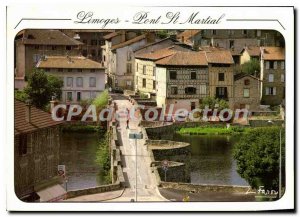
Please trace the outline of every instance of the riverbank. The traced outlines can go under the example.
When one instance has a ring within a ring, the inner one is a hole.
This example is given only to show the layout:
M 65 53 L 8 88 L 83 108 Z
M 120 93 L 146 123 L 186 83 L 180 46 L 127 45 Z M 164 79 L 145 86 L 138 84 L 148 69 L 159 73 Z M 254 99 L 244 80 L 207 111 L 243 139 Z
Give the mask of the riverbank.
M 249 131 L 252 128 L 245 127 L 231 126 L 227 128 L 226 126 L 200 126 L 196 127 L 186 128 L 182 128 L 179 130 L 175 132 L 179 134 L 199 135 L 229 135 L 242 134 Z

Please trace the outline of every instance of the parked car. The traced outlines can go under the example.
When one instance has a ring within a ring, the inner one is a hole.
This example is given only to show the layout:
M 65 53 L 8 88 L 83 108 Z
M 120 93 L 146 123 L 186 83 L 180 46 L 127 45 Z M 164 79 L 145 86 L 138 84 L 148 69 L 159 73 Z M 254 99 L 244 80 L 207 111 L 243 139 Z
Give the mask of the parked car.
M 124 90 L 123 89 L 119 87 L 116 87 L 112 89 L 112 92 L 115 93 L 119 93 L 124 94 Z

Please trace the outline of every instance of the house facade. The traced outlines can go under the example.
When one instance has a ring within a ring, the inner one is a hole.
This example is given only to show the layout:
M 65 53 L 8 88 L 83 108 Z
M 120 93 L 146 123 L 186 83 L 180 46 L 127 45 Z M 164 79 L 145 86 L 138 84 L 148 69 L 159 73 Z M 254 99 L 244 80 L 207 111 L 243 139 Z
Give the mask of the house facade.
M 37 63 L 43 56 L 48 55 L 54 56 L 59 55 L 79 55 L 82 43 L 68 36 L 62 32 L 58 30 L 23 30 L 16 35 L 15 40 L 15 89 L 23 89 L 25 85 L 26 76 L 30 75 L 32 71 Z
M 214 51 L 209 51 L 205 52 L 208 64 L 209 84 L 209 96 L 217 98 L 227 100 L 231 109 L 233 106 L 233 96 L 234 74 L 233 69 L 234 65 L 234 61 L 232 57 L 231 52 L 227 50 L 218 50 Z
M 64 81 L 64 85 L 62 89 L 62 96 L 61 100 L 65 102 L 69 102 L 78 103 L 83 100 L 88 100 L 93 99 L 100 93 L 105 89 L 105 80 L 106 82 L 105 68 L 98 62 L 94 61 L 82 56 L 65 57 L 63 56 L 47 56 L 41 60 L 37 63 L 36 68 L 42 69 L 47 73 L 60 77 Z
M 285 49 L 281 47 L 261 47 L 261 71 L 260 75 L 261 85 L 261 103 L 265 105 L 278 105 L 282 103 L 285 98 Z
M 208 86 L 209 82 L 208 69 L 208 64 L 204 52 L 181 52 L 179 51 L 174 54 L 164 58 L 156 61 L 156 69 L 157 97 L 156 95 L 157 106 L 162 107 L 169 111 L 170 105 L 174 105 L 173 113 L 178 109 L 186 109 L 190 111 L 198 107 L 199 107 L 199 100 L 209 95 L 209 90 Z
M 243 64 L 251 60 L 252 60 L 256 59 L 254 60 L 260 61 L 260 47 L 258 46 L 247 46 L 241 51 L 240 64 Z
M 59 125 L 62 122 L 53 121 L 50 114 L 23 102 L 15 100 L 14 135 L 14 183 L 16 196 L 23 201 L 55 201 L 63 199 L 66 193 L 64 189 L 59 185 L 60 181 L 57 175 L 57 167 L 59 163 L 60 132 Z M 47 188 L 48 196 L 41 193 Z
M 243 74 L 238 74 L 234 76 L 234 88 L 233 92 L 234 92 L 233 104 L 234 110 L 237 109 L 243 109 L 245 108 L 251 111 L 259 109 L 260 101 L 260 81 L 258 78 L 251 75 Z

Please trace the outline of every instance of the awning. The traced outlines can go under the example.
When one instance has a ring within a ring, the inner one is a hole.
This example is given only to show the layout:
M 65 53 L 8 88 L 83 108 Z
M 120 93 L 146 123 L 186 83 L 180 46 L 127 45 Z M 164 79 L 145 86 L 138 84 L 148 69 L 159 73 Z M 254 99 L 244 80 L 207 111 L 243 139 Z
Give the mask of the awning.
M 39 191 L 36 193 L 38 194 L 40 198 L 40 202 L 50 202 L 57 201 L 61 200 L 65 198 L 67 192 L 65 190 L 62 186 L 58 185 L 54 185 L 54 186 L 49 187 Z

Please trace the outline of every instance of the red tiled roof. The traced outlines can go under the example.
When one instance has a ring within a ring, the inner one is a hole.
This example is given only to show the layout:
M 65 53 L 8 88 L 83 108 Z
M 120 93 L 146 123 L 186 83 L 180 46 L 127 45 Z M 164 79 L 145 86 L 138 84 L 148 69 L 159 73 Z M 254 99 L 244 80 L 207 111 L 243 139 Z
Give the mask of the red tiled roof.
M 127 46 L 139 41 L 140 41 L 146 38 L 146 35 L 144 34 L 142 35 L 140 35 L 124 42 L 117 44 L 111 47 L 111 50 L 113 50 Z
M 155 62 L 157 65 L 161 65 L 180 66 L 207 66 L 208 64 L 206 57 L 204 52 L 181 52 L 179 51 L 175 53 L 174 54 L 159 60 Z
M 177 52 L 177 50 L 173 49 L 175 47 L 173 46 L 169 47 L 163 49 L 157 50 L 153 52 L 140 54 L 135 56 L 135 58 L 140 59 L 155 60 L 153 61 L 158 60 L 164 58 L 173 54 Z
M 260 49 L 263 49 L 262 55 L 262 59 L 267 60 L 284 60 L 285 58 L 285 48 L 279 47 L 263 47 Z
M 27 29 L 22 31 L 17 35 L 21 35 L 23 34 L 22 40 L 24 44 L 41 45 L 82 45 L 83 43 L 72 38 L 68 36 L 62 32 L 58 30 L 45 30 Z
M 33 106 L 31 106 L 31 121 L 29 124 L 26 120 L 26 105 L 25 103 L 15 99 L 14 102 L 14 129 L 15 135 L 17 135 L 23 133 L 27 133 L 43 128 L 45 128 L 57 125 L 62 123 L 62 121 L 56 121 L 52 120 L 51 114 L 43 111 Z
M 220 50 L 218 51 L 209 51 L 205 52 L 207 59 L 208 63 L 212 63 L 227 64 L 234 64 L 234 61 L 231 52 L 227 50 Z
M 92 60 L 82 56 L 68 56 L 70 57 L 64 56 L 46 56 L 45 60 L 41 60 L 37 63 L 36 67 L 39 68 L 68 68 L 87 69 L 104 69 L 104 68 L 101 63 Z
M 250 56 L 260 56 L 260 53 L 261 51 L 259 46 L 247 46 L 246 48 L 242 50 L 242 53 L 245 49 L 247 51 Z
M 199 33 L 200 33 L 201 30 L 185 30 L 185 31 L 177 35 L 177 39 L 181 41 L 183 37 L 184 42 L 186 42 L 191 38 Z

